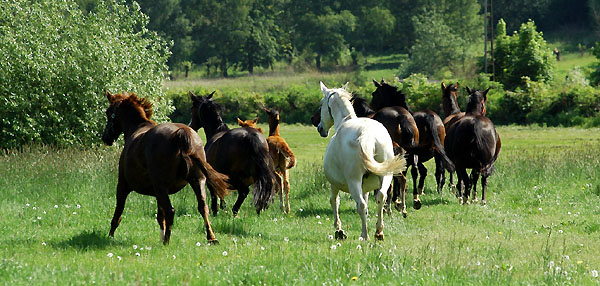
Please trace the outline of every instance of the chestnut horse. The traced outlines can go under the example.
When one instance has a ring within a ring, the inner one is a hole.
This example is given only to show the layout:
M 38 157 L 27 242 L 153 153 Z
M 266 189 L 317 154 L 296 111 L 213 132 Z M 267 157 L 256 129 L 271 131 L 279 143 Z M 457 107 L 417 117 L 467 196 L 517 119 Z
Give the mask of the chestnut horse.
M 412 116 L 406 109 L 397 106 L 385 108 L 377 112 L 370 108 L 366 100 L 358 96 L 353 95 L 350 100 L 355 113 L 357 117 L 365 117 L 373 119 L 383 124 L 391 138 L 393 142 L 395 154 L 404 153 L 406 149 L 412 148 L 416 146 L 419 140 L 419 134 L 417 126 Z M 391 213 L 390 203 L 394 202 L 395 208 L 402 213 L 403 217 L 407 217 L 405 194 L 406 188 L 406 169 L 404 169 L 399 176 L 394 176 L 391 188 L 388 192 L 388 196 L 386 204 L 388 214 Z M 316 128 L 321 120 L 320 107 L 311 118 L 312 123 Z M 407 160 L 407 164 L 416 162 L 413 157 Z
M 383 79 L 380 83 L 374 80 L 373 81 L 376 88 L 372 95 L 371 107 L 376 110 L 386 107 L 393 106 L 401 106 L 410 112 L 413 116 L 419 130 L 419 141 L 417 146 L 406 151 L 418 157 L 418 171 L 412 164 L 411 172 L 413 180 L 413 190 L 417 189 L 417 178 L 420 176 L 418 187 L 418 191 L 413 191 L 413 193 L 423 194 L 424 182 L 427 175 L 427 170 L 423 163 L 435 157 L 436 168 L 435 175 L 437 186 L 437 191 L 440 193 L 445 182 L 445 173 L 444 168 L 450 171 L 454 171 L 454 165 L 450 160 L 446 154 L 443 144 L 446 134 L 442 119 L 434 112 L 429 110 L 418 112 L 412 112 L 407 103 L 405 95 L 397 87 L 386 84 Z M 420 209 L 420 199 L 415 194 L 415 209 Z
M 487 95 L 489 88 L 485 91 L 471 90 L 467 87 L 466 89 L 469 94 L 469 97 L 465 116 L 457 120 L 448 130 L 448 134 L 445 140 L 445 144 L 448 155 L 455 164 L 458 178 L 459 203 L 469 203 L 468 198 L 471 186 L 475 186 L 480 175 L 481 175 L 482 193 L 482 199 L 481 203 L 485 206 L 486 200 L 487 179 L 491 174 L 496 160 L 500 151 L 501 145 L 501 140 L 492 122 L 485 116 L 486 110 L 485 106 L 487 99 Z M 466 169 L 472 169 L 471 180 L 466 172 Z M 476 201 L 476 195 L 474 190 L 473 201 Z
M 198 205 L 198 209 L 204 219 L 208 242 L 217 242 L 209 221 L 205 185 L 206 180 L 219 197 L 224 197 L 229 186 L 226 182 L 228 177 L 214 170 L 206 161 L 201 139 L 192 129 L 185 125 L 174 123 L 165 123 L 158 125 L 151 120 L 152 106 L 146 99 L 140 99 L 134 94 L 112 94 L 106 91 L 106 95 L 110 105 L 106 111 L 107 121 L 102 138 L 105 144 L 110 146 L 123 132 L 125 144 L 120 157 L 115 209 L 109 234 L 112 238 L 120 222 L 127 197 L 132 190 L 141 194 L 156 197 L 158 207 L 157 218 L 164 245 L 169 243 L 174 216 L 174 211 L 168 195 L 176 193 L 189 183 L 196 194 Z
M 443 122 L 446 130 L 448 130 L 456 121 L 464 116 L 466 112 L 461 112 L 457 102 L 457 93 L 459 85 L 457 81 L 456 85 L 452 84 L 446 86 L 443 81 L 441 85 L 442 91 L 442 104 L 445 117 Z M 453 179 L 453 172 L 449 172 L 450 176 L 449 186 L 451 190 L 455 187 Z
M 267 114 L 269 122 L 269 136 L 266 138 L 269 146 L 269 152 L 274 163 L 275 169 L 280 187 L 278 190 L 280 199 L 280 208 L 285 214 L 290 212 L 289 194 L 290 190 L 289 179 L 289 169 L 295 166 L 296 162 L 295 156 L 284 138 L 280 136 L 279 127 L 280 116 L 278 110 L 261 107 Z M 262 129 L 257 127 L 258 118 L 251 120 L 242 121 L 238 117 L 238 124 L 242 127 L 251 127 L 257 129 L 262 133 Z
M 232 209 L 233 215 L 236 217 L 242 204 L 250 191 L 249 186 L 255 184 L 255 191 L 253 195 L 253 201 L 258 214 L 269 206 L 271 202 L 276 182 L 276 175 L 273 169 L 273 162 L 269 155 L 268 145 L 265 136 L 254 128 L 243 127 L 230 130 L 223 121 L 219 112 L 220 108 L 212 98 L 214 92 L 206 96 L 197 96 L 190 92 L 191 99 L 193 103 L 191 127 L 196 131 L 203 126 L 207 141 L 205 148 L 208 162 L 218 171 L 229 176 L 229 182 L 233 189 L 238 189 L 238 197 Z M 217 215 L 217 199 L 209 185 L 211 193 L 211 207 L 214 215 Z

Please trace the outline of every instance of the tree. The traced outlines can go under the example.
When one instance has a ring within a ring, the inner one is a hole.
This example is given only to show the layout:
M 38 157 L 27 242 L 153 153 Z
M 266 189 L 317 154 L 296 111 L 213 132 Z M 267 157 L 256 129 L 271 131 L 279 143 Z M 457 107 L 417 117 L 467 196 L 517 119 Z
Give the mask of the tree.
M 349 11 L 345 10 L 339 13 L 335 13 L 330 10 L 326 13 L 322 15 L 316 15 L 311 12 L 302 17 L 297 31 L 300 36 L 299 46 L 311 52 L 315 53 L 315 60 L 317 69 L 321 71 L 321 61 L 323 56 L 331 56 L 335 59 L 339 58 L 341 52 L 348 49 L 348 45 L 346 39 L 349 33 L 353 31 L 356 21 L 355 17 Z
M 243 68 L 252 74 L 255 66 L 268 67 L 275 61 L 279 53 L 279 45 L 277 39 L 280 33 L 279 27 L 276 23 L 277 9 L 273 0 L 256 0 L 249 14 L 247 23 L 248 31 L 246 40 L 242 50 L 243 56 L 241 64 Z
M 518 32 L 511 36 L 506 35 L 506 23 L 501 19 L 497 25 L 495 58 L 496 72 L 496 79 L 502 83 L 508 89 L 514 89 L 523 83 L 522 77 L 527 77 L 534 81 L 550 81 L 553 77 L 553 67 L 555 60 L 543 37 L 542 33 L 536 31 L 535 23 L 532 20 L 522 24 Z
M 106 121 L 104 112 L 107 105 L 104 91 L 118 92 L 123 91 L 134 92 L 151 100 L 154 105 L 154 119 L 158 121 L 165 120 L 173 108 L 162 89 L 162 81 L 167 70 L 166 61 L 169 55 L 167 44 L 153 32 L 147 30 L 148 17 L 141 13 L 138 5 L 127 6 L 124 1 L 113 0 L 100 2 L 88 12 L 84 12 L 73 0 L 58 1 L 46 0 L 32 2 L 27 0 L 3 1 L 0 11 L 0 73 L 2 77 L 0 85 L 0 148 L 17 148 L 24 144 L 39 143 L 59 145 L 82 144 L 88 145 L 100 143 L 99 136 Z
M 356 30 L 352 38 L 353 45 L 361 50 L 378 51 L 383 51 L 385 46 L 390 44 L 390 38 L 394 30 L 396 19 L 388 9 L 377 6 L 375 7 L 362 7 L 360 14 L 360 18 L 357 25 Z

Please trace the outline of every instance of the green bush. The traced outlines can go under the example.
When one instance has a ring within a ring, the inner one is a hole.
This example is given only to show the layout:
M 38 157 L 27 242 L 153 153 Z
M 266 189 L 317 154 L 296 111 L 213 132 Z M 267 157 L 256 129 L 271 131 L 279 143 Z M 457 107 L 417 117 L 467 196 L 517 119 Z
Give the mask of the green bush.
M 0 94 L 0 148 L 17 148 L 24 144 L 36 142 L 55 145 L 92 144 L 100 142 L 99 136 L 106 120 L 104 112 L 107 105 L 104 89 L 114 92 L 129 91 L 151 99 L 155 108 L 155 120 L 164 121 L 173 108 L 170 101 L 165 98 L 161 83 L 169 53 L 165 42 L 145 28 L 148 20 L 135 2 L 128 7 L 123 0 L 102 1 L 89 13 L 83 12 L 77 5 L 75 0 L 57 1 L 46 0 L 38 1 L 17 0 L 3 2 L 0 11 Z

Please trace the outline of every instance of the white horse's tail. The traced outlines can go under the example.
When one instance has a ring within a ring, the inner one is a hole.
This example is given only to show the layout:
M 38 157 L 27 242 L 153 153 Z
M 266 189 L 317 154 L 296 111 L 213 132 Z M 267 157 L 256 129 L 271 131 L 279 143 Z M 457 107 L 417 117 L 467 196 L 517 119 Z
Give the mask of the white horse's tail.
M 379 162 L 374 159 L 374 154 L 368 154 L 371 152 L 365 152 L 364 148 L 365 147 L 361 146 L 360 151 L 363 161 L 365 168 L 370 172 L 380 176 L 391 175 L 391 174 L 396 175 L 400 173 L 405 170 L 406 166 L 406 160 L 402 154 L 397 155 L 383 162 Z

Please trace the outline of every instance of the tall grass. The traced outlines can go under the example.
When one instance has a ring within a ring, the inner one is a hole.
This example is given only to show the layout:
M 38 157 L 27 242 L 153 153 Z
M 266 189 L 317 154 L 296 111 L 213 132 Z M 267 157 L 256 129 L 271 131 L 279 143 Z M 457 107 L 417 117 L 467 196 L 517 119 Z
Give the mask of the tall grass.
M 435 193 L 435 181 L 432 175 L 427 178 L 422 210 L 410 210 L 405 220 L 397 213 L 384 217 L 386 241 L 360 241 L 360 219 L 350 196 L 342 195 L 340 211 L 343 227 L 349 235 L 348 240 L 339 242 L 330 238 L 334 231 L 329 199 L 329 187 L 322 173 L 322 158 L 328 139 L 319 137 L 314 128 L 300 125 L 283 125 L 281 131 L 298 158 L 298 165 L 291 172 L 291 213 L 285 216 L 279 209 L 278 200 L 258 217 L 248 201 L 243 205 L 239 217 L 234 219 L 229 211 L 210 218 L 220 245 L 207 245 L 194 194 L 188 187 L 171 197 L 176 214 L 171 245 L 161 245 L 155 215 L 157 202 L 152 198 L 133 193 L 128 198 L 123 219 L 113 239 L 108 238 L 109 223 L 114 209 L 118 159 L 121 146 L 86 149 L 56 149 L 48 147 L 29 147 L 17 152 L 7 151 L 0 156 L 0 206 L 2 213 L 0 248 L 0 283 L 8 285 L 55 284 L 164 284 L 221 285 L 304 284 L 315 285 L 364 284 L 396 285 L 401 284 L 450 285 L 565 284 L 582 285 L 599 283 L 600 258 L 597 254 L 597 244 L 600 237 L 600 130 L 568 128 L 499 127 L 503 148 L 488 187 L 488 205 L 459 206 L 454 195 L 445 188 L 442 194 Z M 371 237 L 375 230 L 375 203 L 371 200 L 368 224 Z M 235 193 L 226 199 L 230 208 L 236 197 Z M 426 162 L 431 175 L 434 169 L 433 162 Z

